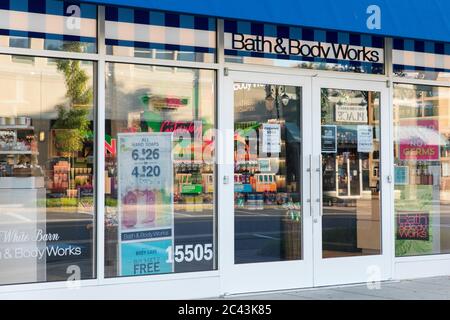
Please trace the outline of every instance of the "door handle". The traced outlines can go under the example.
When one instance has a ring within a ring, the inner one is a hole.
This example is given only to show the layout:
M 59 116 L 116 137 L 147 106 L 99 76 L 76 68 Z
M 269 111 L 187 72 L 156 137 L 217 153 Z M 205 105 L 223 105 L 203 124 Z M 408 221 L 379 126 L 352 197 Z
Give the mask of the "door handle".
M 312 168 L 313 162 L 313 156 L 311 153 L 309 156 L 309 162 L 307 171 L 309 174 L 309 197 L 307 201 L 310 205 L 310 215 L 312 218 L 313 214 L 313 209 L 312 200 L 311 202 L 312 197 L 313 189 L 312 190 L 313 184 L 312 182 L 313 178 Z
M 386 180 L 387 180 L 388 183 L 391 184 L 393 183 L 393 180 L 392 175 L 388 175 Z
M 318 174 L 319 186 L 319 190 L 318 197 L 316 200 L 319 206 L 319 217 L 322 217 L 323 213 L 322 198 L 323 198 L 322 193 L 323 195 L 323 183 L 322 168 L 322 164 L 323 158 L 322 153 L 319 157 L 319 161 L 316 171 Z

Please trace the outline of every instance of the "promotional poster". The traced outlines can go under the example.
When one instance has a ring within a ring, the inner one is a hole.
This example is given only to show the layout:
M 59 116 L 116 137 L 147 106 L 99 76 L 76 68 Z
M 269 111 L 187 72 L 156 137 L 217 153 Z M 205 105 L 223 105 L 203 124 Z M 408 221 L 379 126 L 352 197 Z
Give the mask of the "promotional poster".
M 173 231 L 174 221 L 172 196 L 173 184 L 172 133 L 120 133 L 118 137 L 118 156 L 119 178 L 118 184 L 119 194 L 119 237 L 120 275 L 125 276 L 168 273 L 173 272 L 173 264 L 169 256 L 173 242 Z

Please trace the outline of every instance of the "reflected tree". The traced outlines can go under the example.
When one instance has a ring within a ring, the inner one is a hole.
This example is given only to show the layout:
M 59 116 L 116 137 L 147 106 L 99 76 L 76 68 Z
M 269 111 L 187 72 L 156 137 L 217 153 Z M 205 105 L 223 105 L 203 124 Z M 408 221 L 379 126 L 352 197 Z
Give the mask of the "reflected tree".
M 56 130 L 55 138 L 58 151 L 71 154 L 82 150 L 84 142 L 89 135 L 89 128 L 90 124 L 89 115 L 93 100 L 93 90 L 89 84 L 90 79 L 88 74 L 81 68 L 81 60 L 58 59 L 57 62 L 57 68 L 64 76 L 66 88 L 66 96 L 69 101 L 68 106 L 62 105 L 57 106 L 58 113 L 58 117 L 52 128 Z M 69 43 L 67 50 L 75 52 L 82 52 L 81 44 L 77 43 Z

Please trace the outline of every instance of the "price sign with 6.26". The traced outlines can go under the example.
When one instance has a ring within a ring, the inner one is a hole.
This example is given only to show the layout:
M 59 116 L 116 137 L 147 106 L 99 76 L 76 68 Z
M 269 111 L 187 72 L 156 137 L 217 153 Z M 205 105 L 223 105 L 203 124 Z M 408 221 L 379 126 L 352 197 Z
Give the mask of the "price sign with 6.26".
M 172 149 L 173 133 L 124 133 L 118 135 L 118 205 L 119 227 L 118 237 L 119 247 L 119 271 L 121 276 L 129 276 L 174 272 L 174 263 L 169 260 L 167 248 L 173 247 L 173 229 L 174 224 L 173 209 L 173 154 Z
M 120 167 L 119 169 L 120 181 L 122 185 L 131 188 L 144 185 L 151 188 L 164 188 L 168 189 L 171 185 L 168 185 L 173 177 L 172 172 L 172 133 L 124 133 L 118 135 L 119 145 L 119 161 Z

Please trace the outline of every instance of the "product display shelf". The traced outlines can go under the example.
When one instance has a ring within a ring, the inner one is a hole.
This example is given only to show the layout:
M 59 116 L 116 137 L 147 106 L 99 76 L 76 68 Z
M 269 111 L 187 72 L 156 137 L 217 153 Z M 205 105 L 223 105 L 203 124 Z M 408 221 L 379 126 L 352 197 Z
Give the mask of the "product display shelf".
M 399 111 L 397 116 L 402 120 L 417 120 L 418 118 L 427 119 L 439 119 L 439 112 L 438 107 L 435 103 L 435 97 L 419 97 L 421 98 L 416 98 L 416 102 L 412 105 L 408 105 L 403 102 L 399 103 Z
M 34 131 L 34 127 L 33 126 L 23 125 L 0 125 L 0 130 L 27 130 Z
M 36 145 L 32 145 L 35 141 L 34 132 L 34 127 L 30 125 L 0 125 L 0 129 L 2 144 L 0 147 L 0 157 L 1 161 L 4 165 L 3 169 L 7 171 L 2 172 L 1 176 L 20 177 L 32 177 L 32 166 L 36 164 L 36 158 L 39 154 Z M 25 159 L 28 164 L 21 164 L 22 159 L 21 156 L 29 156 L 29 159 L 25 158 Z M 11 169 L 6 170 L 6 166 Z M 27 140 L 32 140 L 26 143 Z M 23 136 L 19 137 L 19 135 L 25 135 Z M 20 138 L 23 141 L 19 141 Z
M 39 153 L 38 152 L 26 151 L 16 151 L 12 150 L 10 151 L 0 150 L 0 155 L 39 155 Z
M 9 125 L 5 126 L 4 124 L 4 126 L 0 126 L 0 132 L 8 131 L 13 132 L 13 138 L 12 145 L 15 147 L 19 146 L 18 145 L 18 134 L 19 132 L 28 131 L 32 132 L 34 135 L 34 127 L 32 126 L 19 125 L 15 126 Z M 7 154 L 16 155 L 38 155 L 38 152 L 32 150 L 32 146 L 30 145 L 28 150 L 6 149 L 2 149 L 0 146 L 0 154 L 3 155 Z
M 175 170 L 176 174 L 175 179 L 177 194 L 180 202 L 177 203 L 177 210 L 189 212 L 203 212 L 206 208 L 205 198 L 207 198 L 209 193 L 213 192 L 214 188 L 208 184 L 208 176 L 213 176 L 213 169 L 211 165 L 206 164 L 202 161 L 179 161 L 176 163 Z
M 28 145 L 29 150 L 5 150 L 9 149 L 19 149 L 18 139 L 21 135 L 24 141 L 28 140 L 27 135 L 33 134 L 31 141 L 34 141 L 34 127 L 27 125 L 0 125 L 0 131 L 2 135 L 3 147 L 0 151 L 0 213 L 6 213 L 2 218 L 2 223 L 0 227 L 0 233 L 6 233 L 11 231 L 11 226 L 15 226 L 14 233 L 32 235 L 38 232 L 45 232 L 47 226 L 43 222 L 46 218 L 46 210 L 45 203 L 46 195 L 45 191 L 44 178 L 36 165 L 38 152 L 33 150 L 32 144 Z M 26 259 L 6 259 L 2 261 L 3 271 L 0 275 L 0 283 L 21 283 L 46 281 L 46 274 L 45 269 L 46 257 L 40 258 L 31 257 Z M 45 248 L 47 242 L 30 239 L 24 242 L 14 243 L 5 242 L 0 244 L 0 252 L 11 251 L 18 249 L 28 252 L 34 252 Z M 23 143 L 22 148 L 27 145 Z

